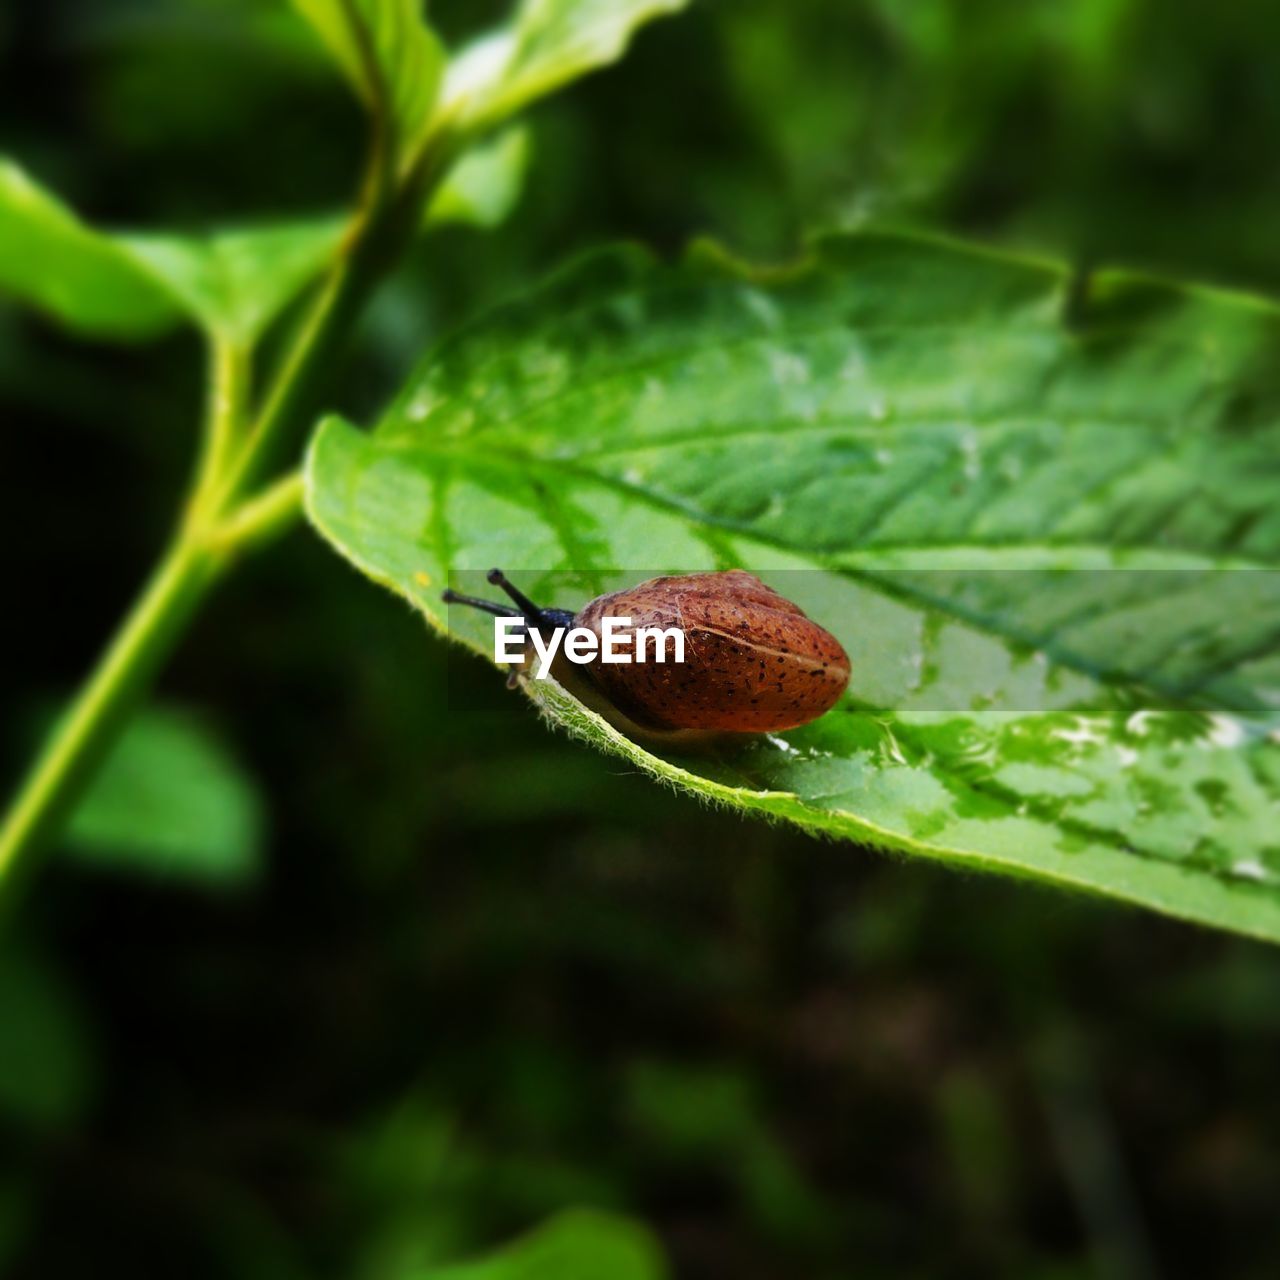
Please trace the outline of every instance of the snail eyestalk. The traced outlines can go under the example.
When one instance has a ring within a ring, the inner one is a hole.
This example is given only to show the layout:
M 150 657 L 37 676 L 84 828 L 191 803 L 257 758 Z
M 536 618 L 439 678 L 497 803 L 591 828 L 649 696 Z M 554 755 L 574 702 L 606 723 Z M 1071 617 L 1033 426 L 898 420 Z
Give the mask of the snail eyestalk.
M 495 568 L 488 572 L 487 581 L 503 590 L 515 604 L 529 626 L 541 629 L 572 625 L 574 617 L 573 612 L 557 609 L 545 609 L 538 606 L 507 580 L 503 571 Z M 448 589 L 442 593 L 443 602 L 465 604 L 497 617 L 509 617 L 514 615 L 508 606 L 485 600 Z
M 441 595 L 442 601 L 448 604 L 463 604 L 498 617 L 504 617 L 511 616 L 509 608 L 504 605 L 463 594 L 447 588 Z
M 546 611 L 535 604 L 508 580 L 502 570 L 495 568 L 490 570 L 486 576 L 489 583 L 502 589 L 519 607 L 523 615 L 531 622 L 542 622 Z

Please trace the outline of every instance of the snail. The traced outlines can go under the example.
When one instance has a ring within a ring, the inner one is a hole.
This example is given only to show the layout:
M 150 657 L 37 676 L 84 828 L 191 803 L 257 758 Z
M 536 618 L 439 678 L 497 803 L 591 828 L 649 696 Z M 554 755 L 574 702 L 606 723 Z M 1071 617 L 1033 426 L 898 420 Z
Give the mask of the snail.
M 850 676 L 850 661 L 839 641 L 786 598 L 743 569 L 657 577 L 621 591 L 597 597 L 578 612 L 537 606 L 494 568 L 487 579 L 510 597 L 531 632 L 573 627 L 601 634 L 607 619 L 631 619 L 625 630 L 679 628 L 687 651 L 683 663 L 588 661 L 578 674 L 559 658 L 552 669 L 558 680 L 622 730 L 642 735 L 691 739 L 711 736 L 770 733 L 799 727 L 826 713 L 842 696 Z M 447 590 L 442 599 L 478 608 L 497 617 L 511 617 L 511 607 Z

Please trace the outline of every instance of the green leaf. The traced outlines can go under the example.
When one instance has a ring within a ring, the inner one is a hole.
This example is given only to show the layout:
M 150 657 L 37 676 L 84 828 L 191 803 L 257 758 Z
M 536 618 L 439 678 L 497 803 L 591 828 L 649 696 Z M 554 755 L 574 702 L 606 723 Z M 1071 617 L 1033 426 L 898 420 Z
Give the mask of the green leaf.
M 226 748 L 191 716 L 168 708 L 150 707 L 135 717 L 74 813 L 66 837 L 69 851 L 82 863 L 221 887 L 236 887 L 256 877 L 260 870 L 263 838 L 262 806 L 256 789 Z
M 0 291 L 40 310 L 73 329 L 101 337 L 150 337 L 171 327 L 180 317 L 171 295 L 112 238 L 92 230 L 13 162 L 0 161 Z
M 701 756 L 633 741 L 551 681 L 524 682 L 551 720 L 697 795 L 870 844 L 1107 894 L 1178 916 L 1280 940 L 1280 746 L 1275 721 L 1280 699 L 1280 506 L 1280 321 L 1274 308 L 1242 298 L 1104 273 L 1077 291 L 1063 268 L 906 236 L 868 233 L 824 242 L 796 269 L 754 273 L 706 249 L 670 268 L 632 251 L 594 258 L 434 350 L 371 436 L 330 419 L 314 438 L 306 473 L 310 519 L 344 556 L 444 627 L 439 585 L 451 574 L 502 565 L 536 598 L 574 609 L 599 591 L 651 573 L 741 566 L 760 573 L 840 637 L 854 662 L 847 699 L 808 727 Z M 488 620 L 461 608 L 448 621 L 460 638 L 491 655 Z
M 522 0 L 509 24 L 472 43 L 449 61 L 442 98 L 445 112 L 464 127 L 479 129 L 507 118 L 525 106 L 594 70 L 621 58 L 634 31 L 650 19 L 683 9 L 689 0 Z
M 344 218 L 330 217 L 216 232 L 202 239 L 158 234 L 123 236 L 119 242 L 158 279 L 163 281 L 186 313 L 206 329 L 240 345 L 250 344 L 309 282 L 314 279 L 336 251 L 344 226 Z
M 643 1227 L 621 1216 L 592 1210 L 579 1209 L 562 1212 L 534 1232 L 486 1258 L 418 1273 L 422 1280 L 602 1280 L 661 1280 L 669 1274 L 657 1243 Z
M 502 224 L 519 200 L 529 159 L 530 142 L 527 129 L 521 125 L 505 130 L 492 139 L 474 146 L 449 171 L 428 205 L 426 221 L 430 225 L 454 222 L 490 229 Z
M 294 6 L 312 26 L 368 110 L 392 129 L 398 162 L 411 159 L 428 126 L 440 86 L 445 63 L 444 47 L 422 18 L 422 0 L 293 0 Z
M 144 338 L 164 333 L 186 318 L 236 344 L 247 344 L 257 337 L 336 252 L 343 223 L 332 217 L 217 231 L 202 237 L 153 234 L 110 234 L 92 229 L 15 164 L 0 161 L 0 289 L 71 327 L 95 337 Z

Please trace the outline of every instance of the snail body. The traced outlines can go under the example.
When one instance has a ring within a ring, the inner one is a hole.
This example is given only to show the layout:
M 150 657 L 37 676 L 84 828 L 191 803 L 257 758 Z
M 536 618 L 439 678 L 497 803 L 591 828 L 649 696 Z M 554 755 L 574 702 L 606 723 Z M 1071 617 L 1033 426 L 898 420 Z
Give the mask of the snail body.
M 790 601 L 745 570 L 706 572 L 658 577 L 592 600 L 575 615 L 564 610 L 538 608 L 494 569 L 488 580 L 508 592 L 531 631 L 575 626 L 602 636 L 605 618 L 629 618 L 628 631 L 679 629 L 685 638 L 683 662 L 608 662 L 598 658 L 578 668 L 577 683 L 589 684 L 597 696 L 584 699 L 607 715 L 611 710 L 647 734 L 702 735 L 771 733 L 798 727 L 827 712 L 842 696 L 850 675 L 849 658 L 838 640 Z M 448 591 L 445 600 L 471 605 L 498 616 L 510 616 L 510 607 Z M 575 678 L 560 659 L 552 670 L 572 688 Z

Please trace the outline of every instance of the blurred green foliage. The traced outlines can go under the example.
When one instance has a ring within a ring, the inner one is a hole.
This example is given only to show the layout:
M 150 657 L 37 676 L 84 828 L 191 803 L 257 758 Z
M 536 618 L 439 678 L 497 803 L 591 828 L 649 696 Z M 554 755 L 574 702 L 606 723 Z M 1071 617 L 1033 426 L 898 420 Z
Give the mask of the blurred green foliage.
M 1270 951 L 1118 911 L 841 849 L 695 807 L 544 731 L 481 665 L 427 640 L 419 624 L 299 534 L 217 595 L 165 679 L 164 695 L 215 713 L 227 746 L 257 782 L 271 828 L 264 876 L 234 896 L 60 862 L 27 905 L 0 966 L 0 1265 L 12 1276 L 411 1277 L 503 1249 L 554 1213 L 588 1207 L 648 1224 L 681 1277 L 1273 1275 L 1280 1252 L 1280 1112 L 1275 1099 L 1280 963 Z M 1069 3 L 711 0 L 644 32 L 628 59 L 533 114 L 528 184 L 515 216 L 494 232 L 452 226 L 429 235 L 371 312 L 338 407 L 360 418 L 376 410 L 428 336 L 454 325 L 583 245 L 630 235 L 669 250 L 704 232 L 747 252 L 787 256 L 809 228 L 884 214 L 1096 261 L 1124 261 L 1273 291 L 1280 285 L 1275 138 L 1280 121 L 1280 12 L 1262 0 L 1073 0 Z M 95 222 L 204 231 L 211 223 L 323 212 L 343 203 L 359 167 L 360 117 L 289 7 L 257 0 L 10 0 L 0 8 L 0 112 L 8 150 Z M 201 359 L 187 334 L 149 350 L 90 348 L 9 309 L 0 312 L 0 461 L 10 570 L 3 776 L 17 776 L 31 716 L 72 687 L 152 558 L 187 470 Z M 438 0 L 431 11 L 454 44 L 503 16 L 504 4 Z M 573 1215 L 588 1240 L 557 1249 L 618 1249 L 658 1267 L 638 1230 Z
M 197 720 L 170 707 L 149 707 L 136 714 L 72 816 L 64 838 L 69 850 L 89 864 L 201 881 L 210 886 L 241 884 L 260 873 L 263 837 L 262 801 L 253 784 L 222 744 Z

